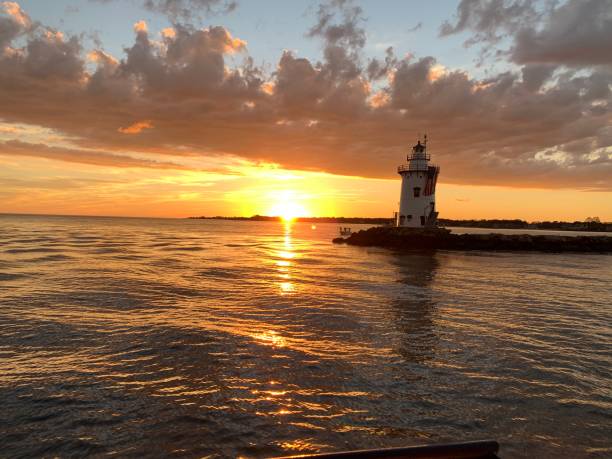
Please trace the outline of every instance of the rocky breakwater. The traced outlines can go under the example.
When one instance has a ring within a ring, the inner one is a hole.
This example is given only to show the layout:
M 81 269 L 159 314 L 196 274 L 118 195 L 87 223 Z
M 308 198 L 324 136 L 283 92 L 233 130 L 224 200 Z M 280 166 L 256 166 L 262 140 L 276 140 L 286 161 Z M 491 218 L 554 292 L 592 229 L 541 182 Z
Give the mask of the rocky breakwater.
M 589 252 L 612 253 L 612 236 L 569 236 L 561 235 L 501 234 L 496 233 L 484 234 L 453 234 L 450 230 L 443 228 L 428 228 L 424 229 L 388 227 L 374 227 L 369 229 L 357 232 L 346 238 L 336 238 L 332 242 L 360 246 L 374 246 L 390 248 L 400 250 L 472 250 L 495 251 L 530 251 L 553 252 Z

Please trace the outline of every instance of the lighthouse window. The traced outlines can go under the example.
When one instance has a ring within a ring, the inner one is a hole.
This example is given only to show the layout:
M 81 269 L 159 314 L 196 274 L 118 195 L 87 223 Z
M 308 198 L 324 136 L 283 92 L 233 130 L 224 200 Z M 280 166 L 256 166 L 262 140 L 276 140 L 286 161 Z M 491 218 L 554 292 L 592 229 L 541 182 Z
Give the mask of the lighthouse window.
M 414 197 L 419 197 L 420 195 L 420 191 L 421 191 L 420 187 L 415 187 L 414 190 Z

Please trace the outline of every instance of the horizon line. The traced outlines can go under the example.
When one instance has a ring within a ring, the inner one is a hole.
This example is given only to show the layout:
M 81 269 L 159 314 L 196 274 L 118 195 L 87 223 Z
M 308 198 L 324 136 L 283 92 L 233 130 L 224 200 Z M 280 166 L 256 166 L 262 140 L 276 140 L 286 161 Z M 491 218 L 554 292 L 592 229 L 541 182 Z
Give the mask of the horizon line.
M 237 220 L 250 220 L 255 218 L 284 220 L 282 216 L 272 216 L 255 214 L 251 216 L 223 216 L 219 215 L 213 216 L 188 216 L 174 217 L 170 216 L 166 217 L 162 216 L 137 216 L 113 215 L 64 214 L 28 213 L 12 212 L 0 212 L 0 216 L 62 217 L 85 218 L 118 218 L 141 219 L 187 220 L 208 219 L 212 220 L 216 219 Z M 519 218 L 453 218 L 439 217 L 438 220 L 467 221 L 521 221 L 529 224 L 538 223 L 554 222 L 565 223 L 587 223 L 586 220 L 531 220 L 531 221 Z M 340 216 L 296 216 L 293 220 L 297 221 L 305 219 L 357 219 L 380 220 L 388 220 L 392 221 L 394 217 Z M 600 224 L 612 224 L 612 222 L 605 221 L 601 221 Z

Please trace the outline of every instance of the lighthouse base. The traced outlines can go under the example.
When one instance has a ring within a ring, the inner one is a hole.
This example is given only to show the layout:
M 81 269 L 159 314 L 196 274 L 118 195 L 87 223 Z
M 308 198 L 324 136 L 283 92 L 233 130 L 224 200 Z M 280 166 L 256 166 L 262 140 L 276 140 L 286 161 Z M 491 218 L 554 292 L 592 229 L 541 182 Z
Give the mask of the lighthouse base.
M 431 210 L 428 215 L 423 215 L 418 218 L 412 218 L 411 214 L 409 220 L 403 216 L 396 213 L 395 216 L 395 226 L 401 228 L 422 229 L 429 228 L 433 228 L 437 227 L 438 211 Z

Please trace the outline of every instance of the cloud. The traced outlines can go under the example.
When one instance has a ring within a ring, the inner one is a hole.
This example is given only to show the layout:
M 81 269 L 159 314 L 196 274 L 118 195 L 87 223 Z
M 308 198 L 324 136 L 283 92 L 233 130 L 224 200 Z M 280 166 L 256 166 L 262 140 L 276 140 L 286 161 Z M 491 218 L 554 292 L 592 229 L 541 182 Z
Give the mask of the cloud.
M 361 48 L 365 45 L 366 38 L 365 29 L 361 26 L 363 10 L 358 6 L 356 6 L 349 0 L 334 0 L 320 5 L 317 14 L 317 23 L 311 27 L 307 35 L 310 37 L 323 37 L 325 42 L 325 46 L 344 46 L 353 50 Z M 341 17 L 342 21 L 338 23 L 334 21 L 336 14 Z
M 29 16 L 22 10 L 18 3 L 14 2 L 5 1 L 1 3 L 1 4 L 6 14 L 12 18 L 16 22 L 21 26 L 25 28 L 29 26 L 31 23 Z
M 307 36 L 311 38 L 319 38 L 323 40 L 323 53 L 324 61 L 321 67 L 330 79 L 353 80 L 359 77 L 362 70 L 361 61 L 361 54 L 366 42 L 366 34 L 363 24 L 362 10 L 360 6 L 355 6 L 352 0 L 332 0 L 320 5 L 317 14 L 317 21 L 308 31 Z
M 512 52 L 512 59 L 518 63 L 541 63 L 571 66 L 612 65 L 612 0 L 571 0 L 552 11 L 544 24 L 540 28 L 530 27 L 524 27 L 517 33 Z
M 144 20 L 140 20 L 134 24 L 134 31 L 137 33 L 144 33 L 148 32 L 148 28 L 147 24 Z
M 522 70 L 522 76 L 523 82 L 526 88 L 531 91 L 538 91 L 546 81 L 550 79 L 557 66 L 546 64 L 531 64 L 523 67 Z
M 467 31 L 474 33 L 466 42 L 467 46 L 482 42 L 499 42 L 505 35 L 514 33 L 526 26 L 535 22 L 540 17 L 535 8 L 533 0 L 461 0 L 457 8 L 455 24 L 445 21 L 440 27 L 439 33 L 442 37 Z
M 609 67 L 568 67 L 545 61 L 526 63 L 522 68 L 479 79 L 444 65 L 433 56 L 397 58 L 391 48 L 374 60 L 363 56 L 366 37 L 362 10 L 349 1 L 335 0 L 320 7 L 308 35 L 322 42 L 321 60 L 308 59 L 288 51 L 282 53 L 272 73 L 254 64 L 245 42 L 220 25 L 201 28 L 176 22 L 170 31 L 155 36 L 144 27 L 135 28 L 134 39 L 122 56 L 112 56 L 100 49 L 86 50 L 79 37 L 65 36 L 41 25 L 36 30 L 13 32 L 15 20 L 0 22 L 0 34 L 14 51 L 0 55 L 0 117 L 4 122 L 43 126 L 71 139 L 75 152 L 11 145 L 12 151 L 40 151 L 58 158 L 84 158 L 110 166 L 135 162 L 133 167 L 180 167 L 175 165 L 125 158 L 120 152 L 130 151 L 144 158 L 147 154 L 209 157 L 226 155 L 295 169 L 320 170 L 343 175 L 392 178 L 418 132 L 429 132 L 432 155 L 443 167 L 443 181 L 455 183 L 594 189 L 612 189 L 612 142 L 610 86 L 612 75 Z M 536 30 L 543 34 L 551 22 L 543 21 Z M 493 30 L 486 20 L 481 30 Z M 93 150 L 102 156 L 84 154 Z
M 173 18 L 188 18 L 194 14 L 201 12 L 207 15 L 214 14 L 222 14 L 234 11 L 239 4 L 235 1 L 213 0 L 144 0 L 145 7 L 153 11 L 158 11 Z
M 201 19 L 202 16 L 209 16 L 229 13 L 235 10 L 238 6 L 238 2 L 233 0 L 139 0 L 143 7 L 149 11 L 161 13 L 169 17 L 172 21 Z M 108 3 L 122 0 L 89 0 L 101 3 Z
M 128 156 L 99 151 L 83 150 L 59 147 L 51 147 L 44 144 L 34 144 L 11 139 L 10 141 L 0 142 L 0 155 L 11 156 L 17 156 L 36 157 L 75 163 L 109 167 L 130 168 L 178 169 L 187 169 L 187 167 L 171 162 L 163 162 L 136 158 Z
M 371 59 L 367 67 L 367 75 L 369 80 L 376 80 L 380 79 L 384 77 L 388 77 L 391 71 L 396 67 L 397 63 L 397 59 L 394 54 L 392 47 L 388 47 L 385 51 L 386 55 L 383 63 L 375 58 Z
M 249 85 L 249 75 L 227 69 L 224 60 L 224 55 L 243 51 L 247 45 L 244 41 L 234 37 L 223 27 L 216 26 L 203 29 L 197 29 L 191 26 L 176 24 L 173 29 L 174 33 L 163 35 L 161 46 L 150 39 L 147 30 L 141 27 L 136 28 L 136 40 L 133 46 L 126 49 L 126 59 L 122 61 L 118 69 L 107 80 L 123 80 L 125 85 L 138 79 L 141 83 L 140 89 L 151 96 L 161 95 L 165 96 L 170 93 L 186 95 L 194 95 L 201 91 L 214 97 L 213 91 L 226 94 Z
M 424 22 L 420 21 L 412 27 L 406 30 L 411 33 L 411 32 L 415 32 L 423 28 L 423 23 Z
M 19 178 L 0 176 L 1 180 L 7 191 L 19 191 L 18 196 L 32 196 L 28 193 L 24 193 L 25 189 L 29 192 L 40 190 L 46 191 L 51 190 L 57 191 L 76 190 L 82 191 L 84 189 L 102 185 L 108 185 L 121 184 L 122 182 L 118 180 L 105 180 L 88 178 L 86 179 L 76 179 L 65 177 L 51 177 Z M 10 192 L 6 196 L 15 194 Z
M 140 121 L 132 124 L 126 127 L 119 127 L 118 132 L 125 134 L 138 134 L 144 130 L 153 128 L 152 122 L 148 121 Z
M 17 37 L 26 33 L 31 28 L 32 24 L 29 17 L 16 2 L 11 2 L 5 1 L 0 3 L 0 54 L 4 52 L 6 47 Z
M 504 37 L 508 37 L 512 44 L 507 51 L 510 60 L 518 64 L 549 64 L 572 67 L 606 65 L 612 64 L 612 53 L 609 48 L 612 41 L 612 0 L 569 0 L 565 2 L 545 2 L 543 5 L 533 0 L 461 0 L 457 8 L 456 19 L 454 23 L 446 21 L 440 26 L 440 36 L 447 36 L 463 32 L 471 33 L 465 44 L 469 46 L 477 44 L 484 44 L 485 48 L 499 43 Z

